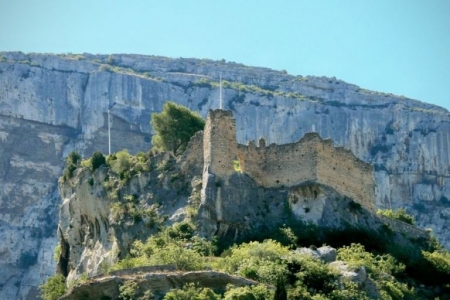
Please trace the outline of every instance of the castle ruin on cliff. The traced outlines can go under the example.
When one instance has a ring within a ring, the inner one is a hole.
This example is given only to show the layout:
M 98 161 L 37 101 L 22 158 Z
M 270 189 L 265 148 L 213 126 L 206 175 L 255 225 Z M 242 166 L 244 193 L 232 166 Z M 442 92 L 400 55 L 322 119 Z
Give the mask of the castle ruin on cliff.
M 184 159 L 188 165 L 203 165 L 204 185 L 207 181 L 208 174 L 212 174 L 226 184 L 231 175 L 236 173 L 233 162 L 238 161 L 242 173 L 249 176 L 260 186 L 266 188 L 290 188 L 307 183 L 315 183 L 330 187 L 340 194 L 348 197 L 369 211 L 375 212 L 375 184 L 372 165 L 366 163 L 355 157 L 351 151 L 340 147 L 335 147 L 330 139 L 323 139 L 316 133 L 308 133 L 297 142 L 281 145 L 273 144 L 267 145 L 262 137 L 257 144 L 252 140 L 246 145 L 239 144 L 236 139 L 236 130 L 235 121 L 231 111 L 218 109 L 209 111 L 203 133 L 194 137 Z M 203 153 L 198 153 L 201 148 Z

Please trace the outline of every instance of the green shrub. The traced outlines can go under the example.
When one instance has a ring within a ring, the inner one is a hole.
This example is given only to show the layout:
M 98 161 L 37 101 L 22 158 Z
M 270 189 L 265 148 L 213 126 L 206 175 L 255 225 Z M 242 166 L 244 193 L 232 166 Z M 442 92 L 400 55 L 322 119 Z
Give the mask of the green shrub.
M 450 253 L 445 250 L 439 250 L 441 251 L 436 251 L 432 252 L 422 251 L 422 253 L 425 259 L 439 272 L 448 275 L 446 276 L 450 276 Z
M 119 178 L 123 180 L 124 179 L 128 179 L 130 178 L 132 174 L 131 175 L 132 170 L 131 169 L 134 163 L 132 158 L 134 157 L 129 154 L 127 149 L 125 149 L 120 151 L 115 154 L 108 157 L 108 164 L 113 172 L 119 175 Z
M 161 248 L 154 248 L 153 253 L 149 260 L 150 265 L 158 265 L 160 264 L 175 265 L 177 269 L 182 270 L 199 270 L 203 268 L 203 259 L 201 255 L 191 249 L 186 249 L 184 244 L 171 244 Z
M 76 169 L 78 164 L 81 160 L 81 157 L 78 152 L 74 151 L 70 152 L 66 159 L 66 166 L 63 172 L 63 177 L 64 181 L 72 177 L 73 175 L 73 173 Z
M 337 272 L 324 263 L 320 260 L 309 255 L 294 253 L 287 258 L 289 271 L 297 278 L 297 285 L 305 286 L 314 291 L 311 295 L 320 294 L 328 294 L 337 288 Z
M 106 160 L 104 156 L 101 152 L 97 151 L 95 153 L 94 151 L 92 158 L 91 157 L 92 170 L 94 171 L 99 167 L 102 165 L 106 164 Z
M 56 262 L 58 262 L 61 254 L 61 244 L 58 243 L 55 247 L 54 250 L 53 256 L 53 260 Z
M 184 223 L 176 223 L 173 228 L 167 228 L 152 236 L 144 243 L 140 241 L 135 241 L 130 250 L 130 256 L 120 261 L 112 267 L 113 270 L 148 265 L 175 265 L 177 269 L 184 270 L 199 270 L 204 268 L 204 258 L 200 252 L 192 247 L 187 247 L 189 241 L 187 237 L 191 238 L 191 233 L 185 234 L 191 231 L 191 225 Z
M 265 285 L 261 284 L 255 286 L 235 287 L 231 287 L 225 292 L 224 297 L 225 300 L 262 300 L 273 299 L 274 295 L 273 291 L 268 289 Z
M 156 170 L 159 172 L 164 174 L 172 170 L 173 170 L 173 161 L 172 161 L 165 160 L 163 161 L 157 165 Z
M 100 64 L 99 71 L 105 72 L 109 72 L 111 73 L 115 71 L 114 67 L 111 66 L 106 64 L 102 64 L 101 66 Z
M 127 257 L 121 260 L 115 264 L 110 268 L 111 271 L 127 269 L 132 268 L 145 266 L 149 266 L 150 262 L 146 259 L 147 258 L 142 256 L 136 257 L 131 257 L 129 254 Z
M 46 282 L 43 284 L 39 286 L 40 292 L 40 296 L 41 296 L 43 300 L 55 300 L 64 295 L 66 291 L 65 278 L 61 274 L 57 274 L 48 278 Z
M 337 300 L 370 300 L 369 296 L 363 291 L 361 289 L 358 285 L 357 283 L 349 281 L 342 281 L 341 283 L 341 287 L 332 291 L 328 296 L 330 299 Z M 389 296 L 385 298 L 389 299 Z
M 290 248 L 295 248 L 297 245 L 297 241 L 298 239 L 293 230 L 289 227 L 280 227 L 279 230 L 279 237 L 277 237 L 277 241 L 279 241 L 282 245 L 287 246 Z
M 194 235 L 195 228 L 195 224 L 188 222 L 177 222 L 172 225 L 172 227 L 167 228 L 167 231 L 169 235 L 172 239 L 185 240 L 186 240 L 190 238 Z
M 273 299 L 274 300 L 287 300 L 286 282 L 284 276 L 281 274 L 277 276 L 276 287 L 275 293 Z
M 350 265 L 356 267 L 360 267 L 364 266 L 368 271 L 370 273 L 378 275 L 385 273 L 386 274 L 396 275 L 404 273 L 406 267 L 402 264 L 397 262 L 394 257 L 388 254 L 380 255 L 376 255 L 366 251 L 363 245 L 357 244 L 352 244 L 349 246 L 345 246 L 339 249 L 338 250 L 338 259 L 342 260 L 346 262 Z
M 233 163 L 234 170 L 237 172 L 241 172 L 241 170 L 240 165 L 238 160 L 234 160 Z
M 272 240 L 267 240 L 261 243 L 257 242 L 244 243 L 239 246 L 233 246 L 230 250 L 231 254 L 223 258 L 218 267 L 222 269 L 226 272 L 239 275 L 266 283 L 272 284 L 276 284 L 277 276 L 286 273 L 286 267 L 281 261 L 281 257 L 285 256 L 289 254 L 288 248 L 284 247 L 279 243 Z
M 119 287 L 119 299 L 124 300 L 135 300 L 138 293 L 138 285 L 136 282 L 132 281 L 127 281 Z
M 220 300 L 221 296 L 215 293 L 209 288 L 196 287 L 194 283 L 188 283 L 181 289 L 173 289 L 168 292 L 163 299 L 166 300 Z
M 383 299 L 410 299 L 414 297 L 414 290 L 410 288 L 404 283 L 400 282 L 394 277 L 389 275 L 403 276 L 405 273 L 405 266 L 395 260 L 395 258 L 388 254 L 380 255 L 376 255 L 365 251 L 364 246 L 357 244 L 353 244 L 350 246 L 338 249 L 338 259 L 345 261 L 351 266 L 358 267 L 365 267 L 369 276 L 375 283 L 381 294 Z
M 408 214 L 405 209 L 399 209 L 395 211 L 391 209 L 383 210 L 379 209 L 376 214 L 382 215 L 386 217 L 404 222 L 413 225 L 415 225 L 415 221 L 414 217 Z
M 81 161 L 81 157 L 79 153 L 75 151 L 71 151 L 66 159 L 66 162 L 71 164 L 76 165 Z
M 192 249 L 196 252 L 203 256 L 213 256 L 213 254 L 217 251 L 217 247 L 215 245 L 212 241 L 209 241 L 204 238 L 198 236 L 194 236 L 189 240 L 192 244 Z

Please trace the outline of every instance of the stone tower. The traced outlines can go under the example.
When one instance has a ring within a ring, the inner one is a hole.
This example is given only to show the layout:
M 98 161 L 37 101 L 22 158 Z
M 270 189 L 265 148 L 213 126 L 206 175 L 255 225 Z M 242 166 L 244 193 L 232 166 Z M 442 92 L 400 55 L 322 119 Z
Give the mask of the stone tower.
M 219 109 L 215 110 L 210 110 L 205 124 L 203 148 L 204 154 L 204 172 L 212 173 L 218 176 L 229 176 L 234 172 L 234 168 L 233 164 L 237 153 L 236 130 L 235 121 L 232 115 L 232 112 Z

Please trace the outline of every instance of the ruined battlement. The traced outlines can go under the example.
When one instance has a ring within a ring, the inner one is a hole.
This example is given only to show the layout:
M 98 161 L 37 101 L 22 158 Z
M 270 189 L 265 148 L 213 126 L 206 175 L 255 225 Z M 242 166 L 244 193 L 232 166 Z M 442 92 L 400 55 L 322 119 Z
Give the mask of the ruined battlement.
M 354 156 L 351 151 L 340 147 L 335 147 L 331 139 L 324 140 L 316 133 L 308 133 L 297 142 L 280 145 L 274 144 L 266 145 L 265 139 L 260 139 L 257 144 L 252 140 L 246 145 L 238 144 L 236 140 L 236 130 L 235 121 L 231 112 L 223 110 L 210 110 L 207 118 L 203 135 L 203 149 L 204 167 L 203 172 L 207 172 L 225 179 L 234 173 L 234 161 L 239 161 L 241 171 L 249 176 L 261 186 L 269 188 L 275 187 L 290 187 L 312 181 L 329 186 L 341 194 L 349 197 L 371 211 L 375 212 L 375 183 L 373 175 L 373 167 Z

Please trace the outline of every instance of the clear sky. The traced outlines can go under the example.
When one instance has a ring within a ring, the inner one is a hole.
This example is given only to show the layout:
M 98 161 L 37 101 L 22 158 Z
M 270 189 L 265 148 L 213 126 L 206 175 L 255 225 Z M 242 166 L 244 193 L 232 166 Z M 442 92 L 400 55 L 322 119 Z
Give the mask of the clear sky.
M 180 57 L 220 59 L 281 70 L 285 70 L 294 75 L 309 75 L 335 77 L 368 89 L 400 95 L 450 108 L 450 0 L 276 0 L 158 0 L 0 0 L 0 51 L 44 52 L 57 53 L 130 53 Z

